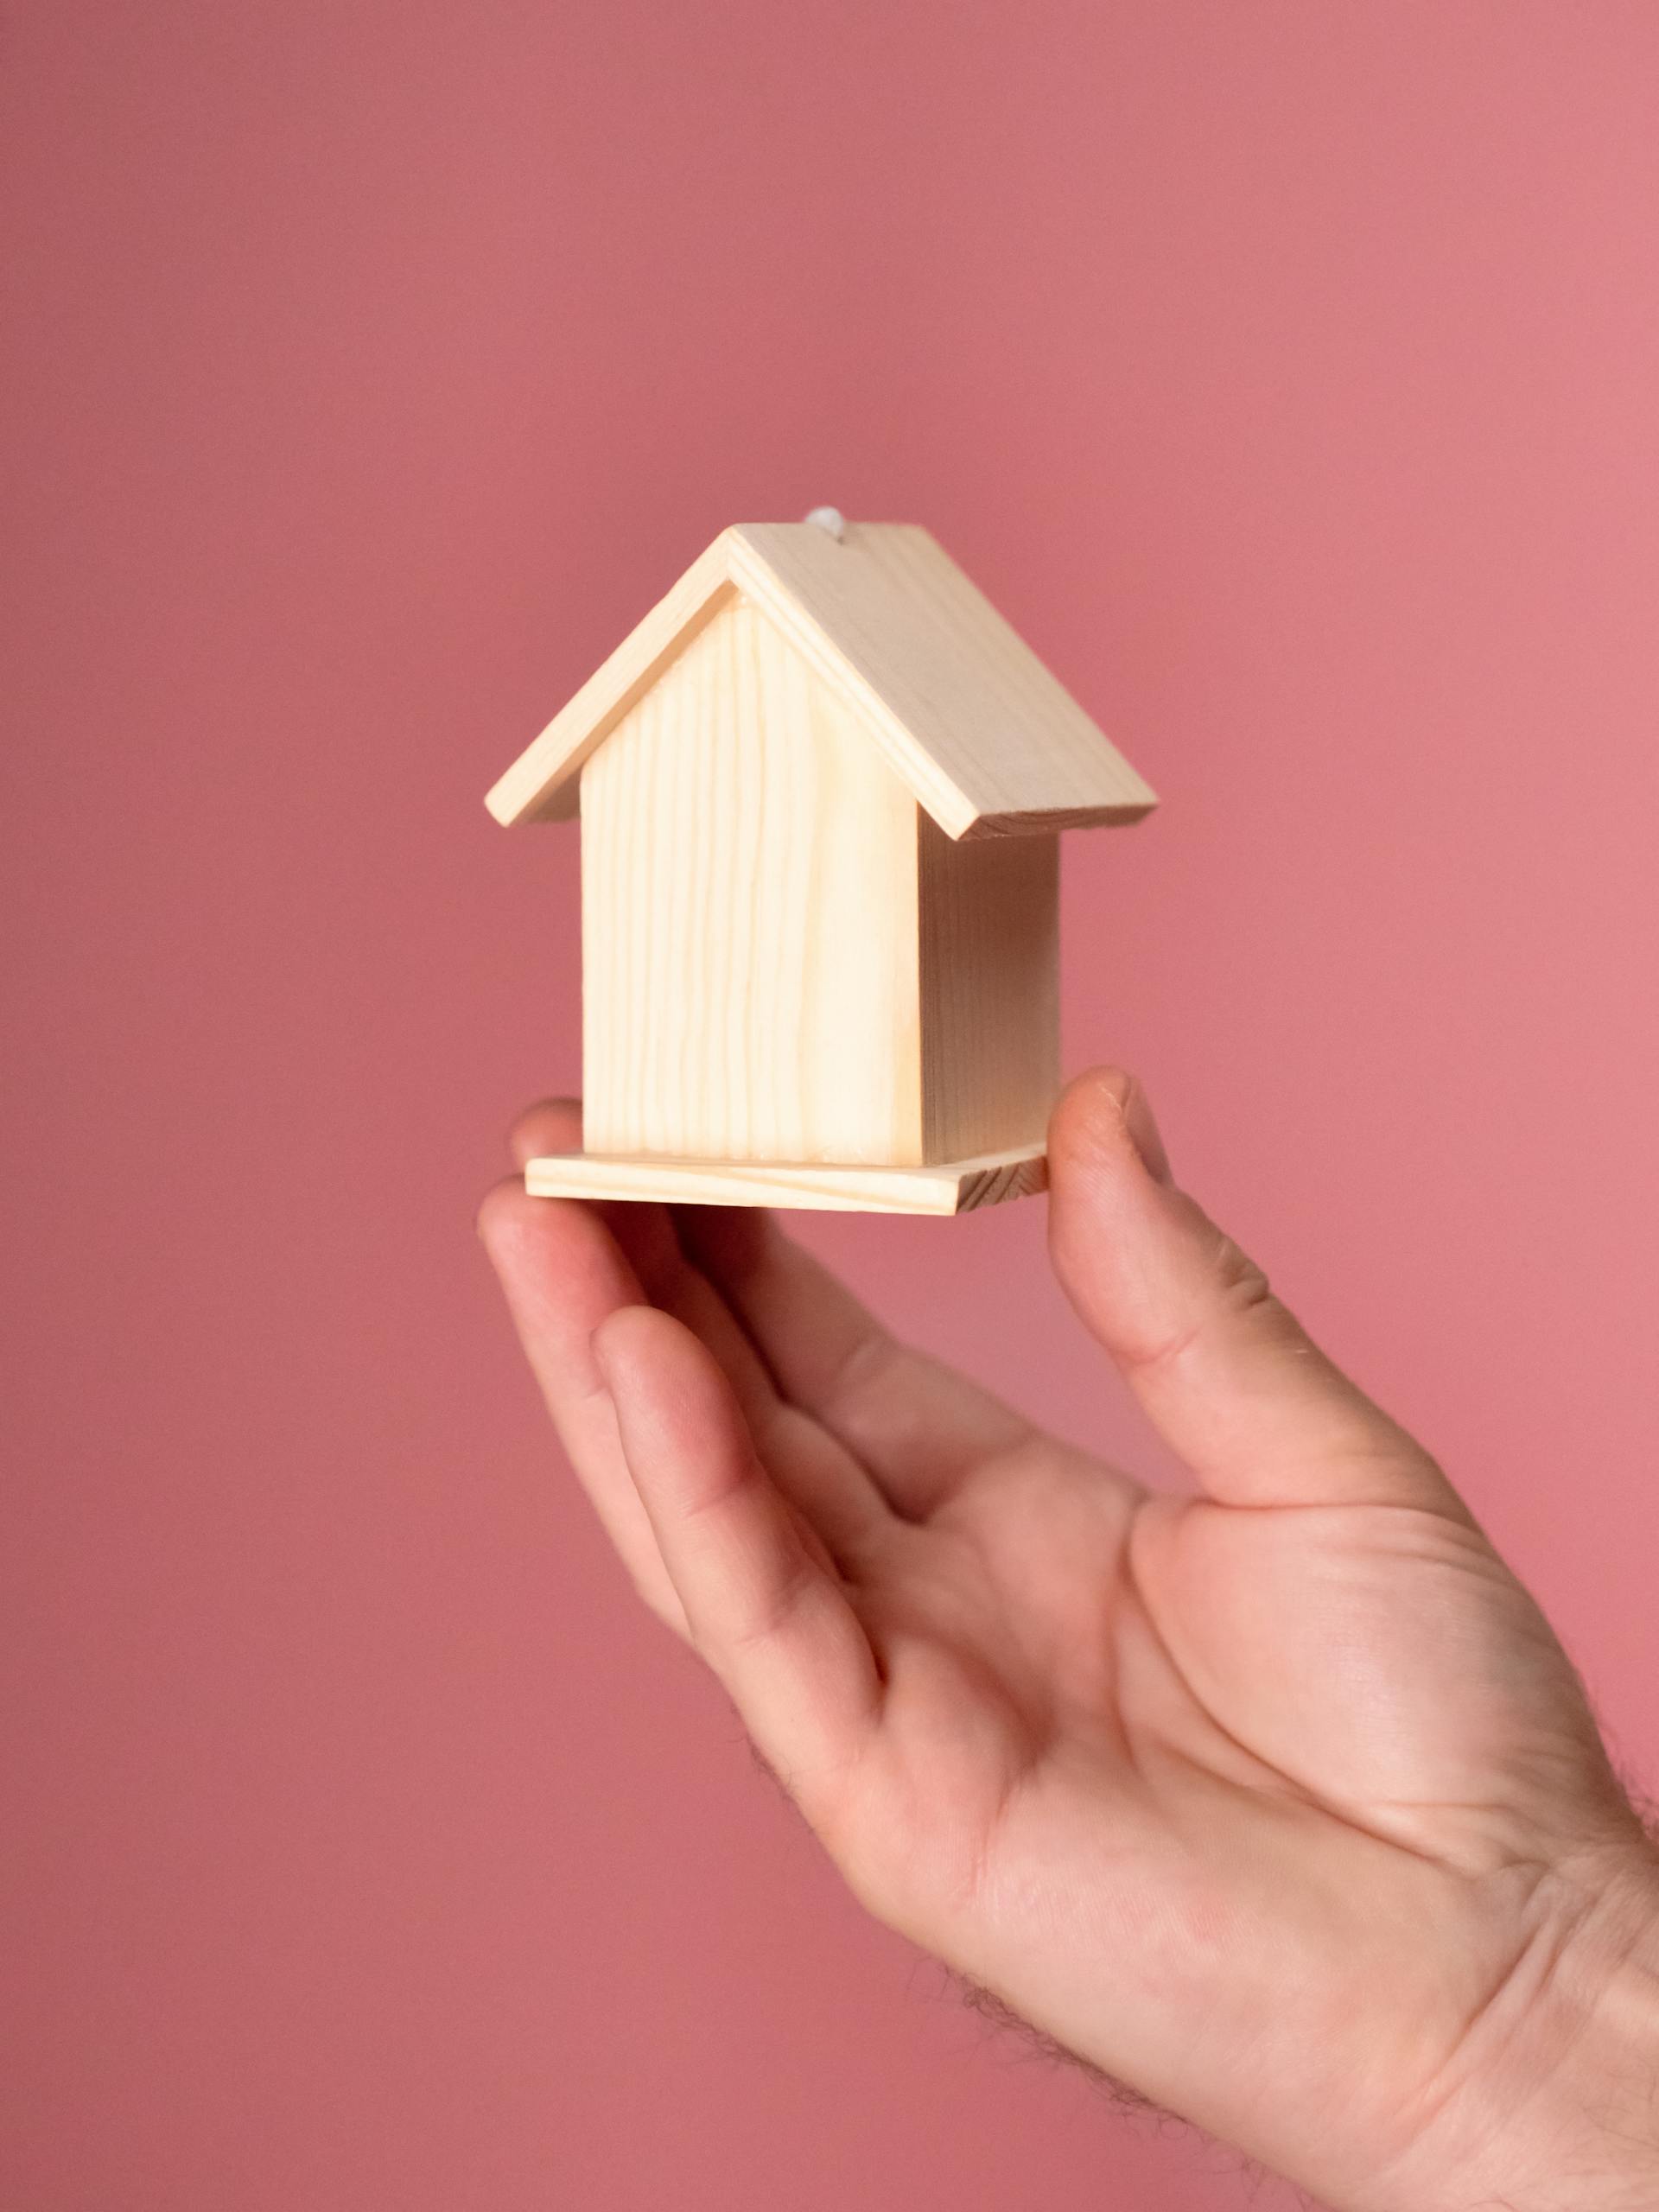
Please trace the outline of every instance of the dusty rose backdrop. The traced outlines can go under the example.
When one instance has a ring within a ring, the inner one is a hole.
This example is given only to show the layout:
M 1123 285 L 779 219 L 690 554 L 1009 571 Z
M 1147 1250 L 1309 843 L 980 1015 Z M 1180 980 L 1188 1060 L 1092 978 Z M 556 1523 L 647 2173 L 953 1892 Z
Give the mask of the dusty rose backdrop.
M 0 2200 L 22 2212 L 779 2212 L 1210 2211 L 1243 2202 L 1247 2178 L 1192 2139 L 1125 2127 L 1080 2084 L 998 2043 L 845 1900 L 694 1668 L 632 1607 L 548 1440 L 470 1230 L 516 1103 L 577 1077 L 575 839 L 493 827 L 483 788 L 721 523 L 809 507 L 926 520 L 1115 734 L 1165 797 L 1150 826 L 1070 842 L 1065 888 L 1067 1059 L 1127 1058 L 1153 1085 L 1179 1166 L 1344 1358 L 1434 1442 L 1563 1628 L 1631 1765 L 1659 1775 L 1654 1438 L 1659 1096 L 1659 16 L 1645 4 L 732 4 L 13 3 L 0 75 L 9 443 L 5 1007 L 4 2037 Z M 818 1224 L 804 1231 L 908 1329 L 1116 1452 L 1151 1455 L 1047 1281 L 1037 1204 L 955 1224 Z

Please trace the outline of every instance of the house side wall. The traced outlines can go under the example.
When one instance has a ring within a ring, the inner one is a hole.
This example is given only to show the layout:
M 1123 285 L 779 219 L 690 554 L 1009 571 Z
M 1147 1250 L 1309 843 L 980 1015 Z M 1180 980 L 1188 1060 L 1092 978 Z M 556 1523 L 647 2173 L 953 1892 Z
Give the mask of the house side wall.
M 916 1164 L 922 1160 L 917 809 L 868 735 L 764 616 L 740 597 L 718 612 L 584 766 L 581 783 L 584 993 L 584 1147 L 591 1152 L 713 1160 Z
M 954 843 L 925 816 L 919 817 L 919 880 L 925 1158 L 944 1161 L 1040 1141 L 1058 1087 L 1058 837 L 1034 835 Z

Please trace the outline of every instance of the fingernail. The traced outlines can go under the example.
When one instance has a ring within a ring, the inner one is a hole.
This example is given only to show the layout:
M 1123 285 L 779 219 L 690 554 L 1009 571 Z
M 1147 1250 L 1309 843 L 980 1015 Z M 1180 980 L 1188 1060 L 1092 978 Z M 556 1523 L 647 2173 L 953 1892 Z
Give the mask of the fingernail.
M 1160 1184 L 1169 1185 L 1173 1179 L 1169 1158 L 1149 1103 L 1137 1079 L 1130 1077 L 1126 1096 L 1121 1100 L 1125 1128 L 1148 1173 Z
M 1158 1182 L 1167 1184 L 1172 1180 L 1168 1157 L 1149 1103 L 1137 1078 L 1123 1069 L 1110 1069 L 1098 1073 L 1098 1087 L 1109 1096 L 1117 1109 L 1123 1130 L 1147 1173 Z

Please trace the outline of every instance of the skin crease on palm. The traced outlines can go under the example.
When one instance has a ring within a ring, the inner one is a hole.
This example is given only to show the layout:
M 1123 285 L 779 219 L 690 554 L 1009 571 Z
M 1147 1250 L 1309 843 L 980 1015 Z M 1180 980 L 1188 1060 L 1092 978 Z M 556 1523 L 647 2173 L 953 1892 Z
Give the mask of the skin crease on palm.
M 1081 2058 L 1352 2212 L 1535 2212 L 1659 2204 L 1659 1873 L 1561 1647 L 1433 1461 L 1319 1353 L 1249 1262 L 1175 1185 L 1150 1113 L 1131 1077 L 1109 1069 L 1073 1084 L 1051 1123 L 1050 1246 L 1056 1274 L 1080 1318 L 1195 1478 L 1192 1496 L 1161 1495 L 1065 1444 L 892 1336 L 764 1214 L 529 1199 L 512 1179 L 486 1199 L 480 1226 L 564 1448 L 645 1602 L 700 1651 L 849 1885 L 869 1909 Z M 580 1143 L 580 1110 L 569 1102 L 533 1108 L 513 1135 L 517 1159 Z

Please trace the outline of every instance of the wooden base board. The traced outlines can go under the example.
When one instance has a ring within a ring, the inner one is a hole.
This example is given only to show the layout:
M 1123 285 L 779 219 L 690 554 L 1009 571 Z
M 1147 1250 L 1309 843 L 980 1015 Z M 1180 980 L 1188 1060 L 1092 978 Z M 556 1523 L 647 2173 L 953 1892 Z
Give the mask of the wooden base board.
M 1041 1144 L 958 1160 L 912 1166 L 732 1162 L 569 1153 L 534 1159 L 524 1168 L 525 1188 L 533 1196 L 772 1207 L 787 1210 L 830 1210 L 947 1216 L 1037 1193 L 1047 1186 L 1046 1154 Z

